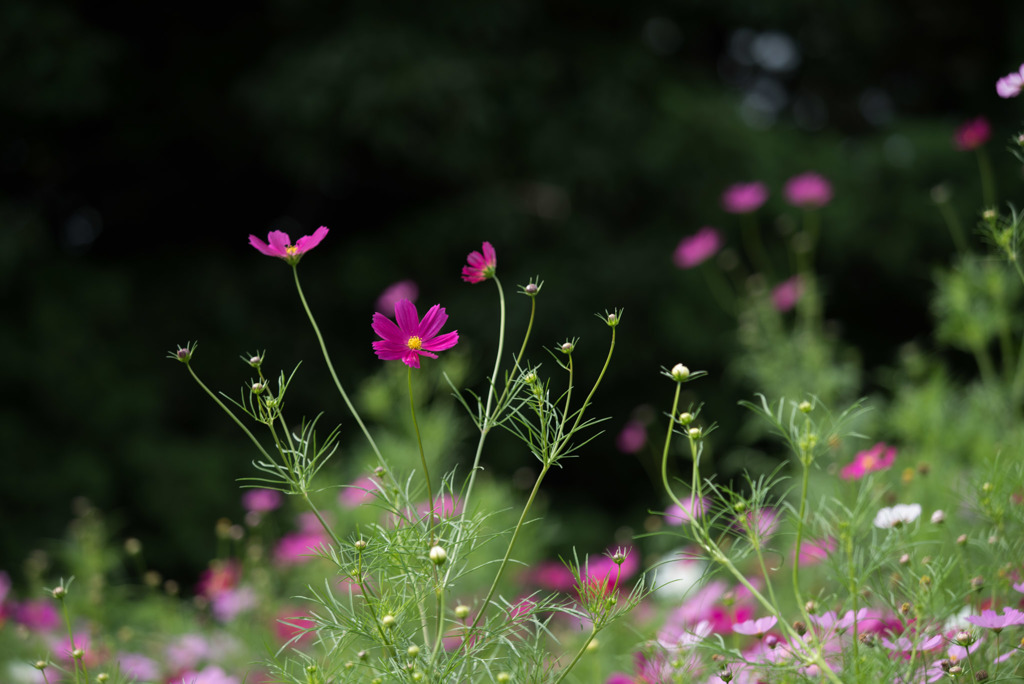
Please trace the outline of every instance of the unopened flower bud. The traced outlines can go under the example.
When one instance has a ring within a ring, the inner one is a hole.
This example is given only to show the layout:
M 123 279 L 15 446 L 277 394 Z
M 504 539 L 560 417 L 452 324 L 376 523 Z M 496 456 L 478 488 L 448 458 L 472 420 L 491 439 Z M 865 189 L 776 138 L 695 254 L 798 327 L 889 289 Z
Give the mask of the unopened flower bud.
M 318 671 L 316 670 L 318 669 L 316 665 L 311 663 L 305 668 L 307 673 L 309 674 L 313 674 Z
M 991 208 L 986 208 L 982 213 L 982 219 L 987 222 L 991 223 L 995 221 L 998 215 L 996 211 Z
M 955 664 L 950 667 L 948 671 L 950 675 L 956 676 L 963 673 L 963 669 L 959 664 Z
M 253 394 L 258 395 L 262 393 L 266 388 L 264 383 L 260 382 L 256 382 L 251 385 L 251 390 Z
M 683 382 L 687 380 L 690 374 L 689 368 L 678 362 L 671 370 L 671 377 L 678 382 Z
M 930 587 L 932 583 L 932 578 L 928 575 L 922 575 L 919 580 L 920 587 L 926 588 Z
M 681 412 L 678 418 L 679 422 L 684 426 L 690 425 L 694 419 L 694 416 L 689 412 Z
M 613 556 L 612 554 L 611 560 L 617 565 L 622 565 L 626 559 L 629 553 L 619 550 Z
M 798 406 L 799 411 L 805 414 L 809 414 L 813 409 L 812 405 L 809 401 L 805 400 L 800 402 Z
M 84 656 L 84 651 L 81 647 L 77 647 L 70 651 L 70 654 L 74 660 L 81 660 Z
M 106 672 L 101 672 L 96 675 L 96 682 L 99 684 L 105 684 L 110 678 L 109 674 L 105 673 Z
M 536 295 L 539 291 L 538 285 L 534 283 L 530 283 L 524 287 L 524 291 L 526 295 L 532 296 Z
M 805 607 L 805 611 L 810 615 L 815 615 L 818 609 L 818 606 L 816 602 L 812 600 L 806 602 Z
M 412 658 L 416 658 L 420 653 L 420 649 L 416 644 L 409 646 L 407 650 L 407 654 Z
M 48 667 L 48 662 L 41 660 L 37 660 L 33 665 L 34 668 L 41 671 Z
M 727 684 L 732 681 L 733 677 L 733 673 L 728 669 L 724 669 L 719 672 L 718 676 L 721 680 Z
M 995 545 L 999 540 L 998 536 L 994 534 L 990 536 L 989 536 L 987 540 L 987 542 L 991 545 Z
M 506 672 L 501 672 L 496 675 L 496 681 L 500 684 L 508 684 L 511 680 L 511 675 Z
M 618 315 L 614 313 L 608 314 L 606 319 L 609 326 L 614 328 L 618 325 L 619 319 Z
M 980 591 L 984 587 L 985 583 L 984 577 L 980 576 L 976 576 L 971 579 L 970 583 L 973 590 Z
M 688 437 L 695 440 L 701 438 L 702 434 L 702 429 L 697 427 L 693 427 L 688 429 Z
M 900 613 L 905 616 L 909 614 L 911 610 L 911 603 L 905 602 L 900 605 L 899 610 Z
M 860 634 L 858 638 L 860 643 L 868 647 L 872 647 L 876 644 L 874 634 L 870 632 L 866 632 Z
M 975 672 L 975 680 L 979 682 L 987 681 L 989 679 L 989 675 L 987 671 L 982 669 Z
M 377 478 L 382 479 L 386 475 L 387 471 L 381 466 L 377 466 L 374 470 L 374 474 Z
M 572 342 L 567 341 L 560 346 L 560 350 L 565 354 L 569 354 L 573 351 L 574 347 Z
M 900 556 L 899 560 L 899 564 L 901 565 L 905 565 L 909 564 L 910 560 L 909 554 L 904 553 Z
M 257 355 L 252 355 L 248 360 L 249 365 L 253 367 L 253 368 L 257 368 L 261 365 L 263 360 L 261 356 Z
M 957 537 L 956 542 L 957 545 L 962 546 L 966 545 L 967 541 L 967 536 L 966 534 L 962 534 Z
M 447 553 L 442 547 L 434 545 L 429 552 L 429 559 L 436 565 L 442 565 L 447 559 Z
M 194 353 L 195 349 L 193 346 L 187 345 L 178 348 L 175 353 L 176 358 L 183 363 L 189 363 Z
M 365 550 L 367 546 L 367 542 L 362 539 L 357 539 L 353 544 L 355 548 L 359 551 Z
M 966 630 L 961 630 L 955 634 L 954 640 L 958 645 L 966 647 L 974 643 L 975 639 L 974 635 L 970 632 Z
M 806 624 L 798 620 L 793 622 L 793 627 L 794 631 L 796 631 L 798 635 L 802 636 L 807 633 L 807 628 Z
M 993 485 L 989 482 L 984 482 L 981 488 L 983 493 L 990 493 L 993 489 Z
M 931 516 L 931 523 L 936 524 L 941 524 L 945 522 L 945 516 L 944 511 L 938 508 Z
M 59 600 L 63 600 L 67 595 L 67 591 L 65 586 L 61 585 L 53 588 L 51 592 L 52 597 Z
M 463 620 L 467 618 L 470 612 L 470 609 L 467 605 L 460 604 L 455 607 L 454 612 L 455 615 L 458 619 Z
M 397 623 L 396 619 L 393 615 L 387 614 L 382 617 L 381 622 L 382 626 L 386 629 L 390 629 L 394 627 Z
M 361 650 L 357 653 L 357 657 L 361 660 L 366 660 L 369 655 L 369 653 L 365 650 Z

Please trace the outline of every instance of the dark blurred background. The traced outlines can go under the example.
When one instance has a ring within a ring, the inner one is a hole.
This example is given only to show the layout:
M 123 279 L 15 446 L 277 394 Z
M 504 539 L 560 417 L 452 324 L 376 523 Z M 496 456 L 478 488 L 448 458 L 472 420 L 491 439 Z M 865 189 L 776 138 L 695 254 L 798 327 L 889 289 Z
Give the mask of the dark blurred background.
M 237 356 L 266 347 L 284 368 L 301 359 L 304 403 L 337 405 L 285 266 L 250 249 L 246 236 L 283 228 L 295 238 L 327 224 L 331 236 L 301 264 L 304 286 L 345 376 L 354 384 L 380 368 L 370 349 L 372 304 L 385 285 L 408 277 L 419 283 L 421 304 L 444 303 L 479 379 L 490 369 L 497 311 L 492 285 L 467 286 L 457 278 L 466 254 L 487 239 L 499 249 L 499 274 L 509 290 L 511 336 L 521 334 L 528 302 L 510 291 L 539 273 L 545 282 L 535 340 L 548 346 L 579 335 L 581 367 L 597 372 L 608 332 L 593 313 L 624 306 L 619 350 L 595 412 L 613 417 L 581 463 L 553 479 L 559 506 L 613 526 L 665 504 L 640 459 L 617 452 L 613 436 L 640 405 L 657 418 L 672 396 L 658 369 L 680 361 L 712 372 L 699 391 L 723 427 L 713 436 L 720 450 L 734 440 L 735 402 L 758 389 L 728 367 L 737 349 L 735 320 L 717 309 L 700 274 L 673 268 L 670 253 L 682 237 L 710 223 L 735 236 L 737 218 L 723 213 L 718 197 L 729 183 L 761 179 L 773 192 L 761 215 L 766 237 L 795 218 L 779 192 L 786 178 L 813 169 L 832 180 L 837 198 L 825 211 L 819 261 L 828 317 L 843 340 L 859 350 L 870 392 L 875 370 L 892 364 L 899 344 L 929 337 L 932 265 L 947 261 L 954 248 L 928 192 L 943 181 L 968 226 L 981 202 L 974 156 L 952 149 L 951 134 L 962 121 L 983 114 L 993 123 L 993 153 L 1001 199 L 1013 199 L 1021 173 L 1003 147 L 1021 120 L 1021 101 L 996 98 L 994 81 L 1024 61 L 1018 45 L 1024 6 L 1015 0 L 967 3 L 956 0 L 621 2 L 406 2 L 92 3 L 10 0 L 0 4 L 0 332 L 3 474 L 0 478 L 0 568 L 15 569 L 28 551 L 61 536 L 75 496 L 85 496 L 116 519 L 118 533 L 141 537 L 158 567 L 187 580 L 212 554 L 214 520 L 240 516 L 236 478 L 250 473 L 245 441 L 165 353 L 189 339 L 201 341 L 195 364 L 212 386 L 230 391 L 249 376 Z M 511 444 L 498 442 L 493 472 L 513 474 L 524 458 Z

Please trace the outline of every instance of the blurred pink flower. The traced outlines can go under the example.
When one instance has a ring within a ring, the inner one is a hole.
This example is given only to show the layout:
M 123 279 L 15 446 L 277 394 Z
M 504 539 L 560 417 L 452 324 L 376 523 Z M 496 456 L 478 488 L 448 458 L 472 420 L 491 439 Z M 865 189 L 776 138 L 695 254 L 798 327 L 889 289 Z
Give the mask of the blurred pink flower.
M 468 265 L 462 268 L 462 279 L 467 282 L 475 284 L 482 282 L 494 276 L 496 269 L 496 253 L 491 243 L 485 241 L 482 245 L 482 252 L 474 251 L 469 254 L 467 258 Z
M 317 549 L 329 543 L 327 535 L 321 530 L 304 530 L 285 535 L 278 542 L 274 551 L 274 558 L 280 565 L 292 565 L 306 563 L 317 555 Z
M 289 235 L 281 231 L 271 231 L 268 235 L 268 242 L 264 242 L 253 234 L 249 236 L 249 243 L 264 255 L 281 258 L 292 264 L 296 264 L 304 253 L 316 247 L 326 236 L 329 231 L 326 227 L 321 226 L 310 236 L 301 237 L 292 245 Z
M 260 513 L 272 511 L 280 507 L 283 500 L 283 495 L 280 491 L 262 488 L 247 489 L 242 496 L 242 504 L 246 511 Z
M 134 680 L 145 682 L 160 680 L 161 670 L 159 664 L 153 659 L 141 654 L 135 653 L 120 653 L 117 657 L 117 663 L 120 673 Z
M 828 204 L 833 196 L 832 187 L 828 180 L 819 174 L 812 172 L 807 172 L 788 179 L 784 187 L 784 195 L 788 203 L 794 206 L 802 208 L 819 208 Z
M 1017 70 L 997 80 L 996 87 L 997 94 L 1002 98 L 1006 99 L 1016 97 L 1024 88 L 1024 64 Z
M 880 441 L 869 449 L 857 453 L 853 462 L 843 467 L 840 472 L 840 478 L 848 480 L 859 480 L 871 472 L 882 471 L 892 467 L 896 454 L 896 449 Z
M 762 182 L 735 183 L 726 189 L 721 198 L 722 207 L 729 213 L 738 214 L 745 214 L 753 212 L 760 208 L 768 198 L 768 189 Z
M 765 635 L 777 622 L 777 617 L 772 616 L 749 620 L 738 623 L 732 625 L 732 631 L 739 634 L 759 636 L 759 638 Z
M 536 585 L 544 589 L 554 591 L 567 591 L 573 588 L 576 581 L 572 571 L 560 562 L 552 561 L 542 561 L 526 574 L 529 580 Z
M 792 310 L 803 294 L 803 281 L 799 275 L 795 275 L 773 287 L 771 294 L 772 304 L 779 312 L 786 312 Z
M 753 531 L 762 542 L 777 531 L 779 525 L 778 518 L 778 514 L 773 508 L 760 508 L 753 510 L 748 510 L 742 514 L 743 518 L 736 520 L 734 524 L 749 534 Z
M 837 549 L 836 539 L 830 538 L 815 541 L 811 540 L 805 542 L 801 544 L 799 560 L 799 565 L 804 566 L 813 565 L 819 563 L 824 560 Z
M 619 433 L 616 438 L 616 445 L 620 452 L 630 454 L 634 454 L 640 451 L 646 443 L 647 437 L 647 432 L 645 424 L 641 421 L 633 419 L 627 422 Z
M 166 648 L 166 661 L 181 669 L 192 669 L 201 661 L 213 655 L 212 645 L 202 636 L 198 634 L 184 634 Z
M 455 515 L 461 514 L 463 507 L 461 500 L 457 497 L 453 497 L 447 494 L 442 494 L 441 496 L 434 499 L 434 516 L 440 518 L 449 518 Z M 417 513 L 421 516 L 426 516 L 430 507 L 429 502 L 421 502 L 417 507 Z
M 230 622 L 241 613 L 246 612 L 256 607 L 258 600 L 257 593 L 250 587 L 242 586 L 222 591 L 211 599 L 211 612 L 217 620 L 223 623 Z
M 400 300 L 405 299 L 415 303 L 419 293 L 417 284 L 411 280 L 403 280 L 394 283 L 385 288 L 379 296 L 375 304 L 375 310 L 382 312 L 393 311 L 396 303 Z
M 983 117 L 978 117 L 962 124 L 955 132 L 953 138 L 954 147 L 958 150 L 963 151 L 969 151 L 977 149 L 986 143 L 991 135 L 991 127 L 988 121 Z
M 31 630 L 36 631 L 48 631 L 61 626 L 61 619 L 52 599 L 31 599 L 14 604 L 13 610 L 13 620 Z
M 707 498 L 694 499 L 692 496 L 682 500 L 683 508 L 676 504 L 670 505 L 665 513 L 665 522 L 670 525 L 677 526 L 690 522 L 694 517 L 698 517 L 704 514 L 707 509 Z
M 605 682 L 605 684 L 634 684 L 634 679 L 624 673 L 612 673 Z
M 606 554 L 593 558 L 588 559 L 581 571 L 585 572 L 587 581 L 592 585 L 602 587 L 605 592 L 610 592 L 618 589 L 621 582 L 633 576 L 639 568 L 639 555 L 634 548 L 608 550 Z M 621 553 L 622 563 L 616 563 L 613 557 Z
M 338 496 L 338 502 L 342 507 L 350 509 L 356 508 L 365 503 L 375 499 L 378 486 L 377 481 L 369 476 L 363 476 L 356 480 L 350 485 L 343 487 Z
M 228 675 L 221 667 L 214 665 L 209 665 L 200 671 L 191 671 L 187 672 L 179 679 L 175 679 L 173 684 L 240 684 L 240 678 Z
M 297 645 L 312 640 L 314 633 L 306 630 L 315 627 L 315 622 L 307 617 L 297 616 L 295 610 L 285 610 L 279 612 L 274 624 L 275 634 L 281 644 Z
M 705 225 L 694 234 L 684 238 L 680 241 L 674 252 L 673 257 L 674 264 L 681 269 L 690 269 L 706 261 L 719 251 L 723 243 L 721 233 L 715 228 Z
M 87 633 L 75 633 L 70 637 L 65 635 L 60 639 L 53 649 L 58 658 L 65 662 L 69 663 L 73 660 L 72 651 L 80 648 L 83 652 L 82 663 L 90 667 L 98 665 L 104 659 L 103 654 L 93 647 L 91 638 Z
M 459 340 L 457 331 L 442 334 L 438 334 L 448 318 L 444 308 L 439 305 L 432 306 L 420 321 L 415 305 L 408 300 L 399 300 L 395 306 L 395 316 L 397 323 L 378 312 L 373 315 L 372 328 L 382 339 L 371 344 L 380 360 L 400 360 L 411 368 L 420 368 L 419 356 L 423 355 L 434 359 L 438 358 L 434 352 L 445 350 L 455 346 Z
M 227 561 L 215 560 L 201 573 L 196 585 L 196 593 L 204 598 L 211 599 L 222 593 L 231 589 L 238 585 L 241 577 L 241 567 L 238 561 L 232 560 Z
M 1008 606 L 1003 609 L 1003 614 L 998 614 L 994 611 L 990 609 L 982 611 L 981 615 L 966 617 L 966 621 L 977 626 L 993 630 L 998 633 L 1003 629 L 1009 626 L 1015 626 L 1024 624 L 1024 613 Z

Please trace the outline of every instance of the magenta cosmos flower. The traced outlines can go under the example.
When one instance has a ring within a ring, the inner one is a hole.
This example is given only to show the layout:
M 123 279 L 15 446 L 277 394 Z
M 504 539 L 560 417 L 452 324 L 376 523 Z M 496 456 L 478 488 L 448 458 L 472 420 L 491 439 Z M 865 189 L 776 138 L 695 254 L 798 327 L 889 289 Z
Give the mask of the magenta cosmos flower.
M 419 356 L 424 355 L 434 359 L 438 358 L 434 352 L 446 350 L 456 345 L 458 341 L 457 331 L 442 334 L 438 334 L 448 318 L 444 308 L 439 305 L 432 306 L 420 321 L 415 305 L 407 300 L 400 300 L 395 305 L 395 322 L 380 313 L 374 313 L 372 321 L 372 328 L 382 339 L 371 344 L 380 360 L 400 360 L 412 368 L 419 368 Z
M 482 245 L 482 253 L 478 251 L 471 252 L 467 257 L 467 265 L 462 268 L 462 279 L 467 282 L 475 284 L 491 278 L 495 275 L 496 269 L 496 253 L 491 243 L 485 241 Z
M 706 261 L 720 250 L 723 242 L 720 232 L 712 227 L 706 226 L 701 228 L 694 234 L 687 237 L 680 241 L 673 255 L 673 260 L 676 266 L 681 269 L 690 269 Z
M 395 304 L 400 300 L 407 299 L 415 303 L 418 297 L 419 292 L 417 284 L 411 280 L 403 280 L 394 283 L 385 288 L 378 297 L 375 304 L 375 309 L 382 312 L 394 310 Z
M 784 195 L 788 203 L 799 208 L 819 208 L 828 204 L 833 196 L 832 187 L 828 180 L 819 174 L 812 172 L 808 172 L 789 178 L 784 187 Z
M 997 80 L 996 87 L 997 94 L 1004 99 L 1016 97 L 1024 88 L 1024 64 L 1017 70 Z
M 795 275 L 773 287 L 771 294 L 772 303 L 775 309 L 781 312 L 786 312 L 794 308 L 796 304 L 802 296 L 804 287 L 802 279 L 799 275 Z
M 892 466 L 896 455 L 896 449 L 883 443 L 879 442 L 870 449 L 858 452 L 855 457 L 853 462 L 843 467 L 839 474 L 842 479 L 852 480 L 858 480 L 871 472 L 886 470 Z
M 721 203 L 726 212 L 737 214 L 745 214 L 753 212 L 760 208 L 768 198 L 768 189 L 762 182 L 735 183 L 726 189 L 721 198 Z
M 978 117 L 962 124 L 955 132 L 953 138 L 954 147 L 958 150 L 963 151 L 969 151 L 977 149 L 987 142 L 991 135 L 991 127 L 988 121 L 983 117 Z
M 328 233 L 328 228 L 321 226 L 310 236 L 300 237 L 293 245 L 288 234 L 281 231 L 271 231 L 268 235 L 268 242 L 264 242 L 254 235 L 249 235 L 249 241 L 252 246 L 265 255 L 284 259 L 291 264 L 296 264 L 304 253 L 316 247 Z

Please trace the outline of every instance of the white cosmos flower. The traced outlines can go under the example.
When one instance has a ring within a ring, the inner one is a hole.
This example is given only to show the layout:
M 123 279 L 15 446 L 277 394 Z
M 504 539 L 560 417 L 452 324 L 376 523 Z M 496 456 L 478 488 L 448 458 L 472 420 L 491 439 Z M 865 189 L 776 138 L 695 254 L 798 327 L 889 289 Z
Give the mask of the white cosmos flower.
M 914 521 L 920 516 L 922 509 L 919 504 L 897 504 L 897 505 L 880 509 L 876 515 L 874 521 L 874 525 L 879 528 L 886 529 L 898 527 L 904 524 L 908 524 Z

